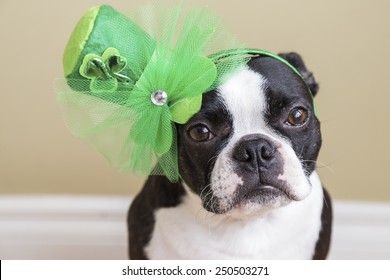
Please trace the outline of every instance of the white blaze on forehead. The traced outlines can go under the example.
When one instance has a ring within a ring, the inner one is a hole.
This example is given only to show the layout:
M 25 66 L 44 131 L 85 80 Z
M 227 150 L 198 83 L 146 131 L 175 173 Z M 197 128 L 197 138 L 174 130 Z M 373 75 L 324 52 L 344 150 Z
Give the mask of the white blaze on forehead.
M 219 91 L 225 103 L 225 105 L 232 116 L 235 135 L 247 134 L 254 133 L 253 129 L 257 129 L 257 133 L 265 132 L 262 130 L 266 128 L 265 123 L 263 118 L 263 114 L 266 109 L 266 100 L 264 90 L 266 86 L 266 82 L 261 75 L 247 68 L 243 68 L 219 88 Z

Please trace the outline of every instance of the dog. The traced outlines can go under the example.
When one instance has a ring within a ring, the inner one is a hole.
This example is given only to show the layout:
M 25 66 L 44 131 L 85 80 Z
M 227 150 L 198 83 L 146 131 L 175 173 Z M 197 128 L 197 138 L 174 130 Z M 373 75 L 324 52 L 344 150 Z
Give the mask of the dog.
M 143 188 L 133 201 L 128 212 L 129 252 L 130 259 L 326 259 L 330 245 L 332 213 L 330 196 L 323 187 L 315 169 L 321 143 L 320 123 L 315 114 L 313 99 L 319 88 L 312 74 L 307 69 L 300 55 L 296 53 L 279 54 L 300 72 L 302 78 L 284 63 L 272 57 L 255 56 L 219 87 L 204 94 L 201 110 L 184 125 L 177 125 L 180 182 L 172 183 L 162 176 L 149 176 Z

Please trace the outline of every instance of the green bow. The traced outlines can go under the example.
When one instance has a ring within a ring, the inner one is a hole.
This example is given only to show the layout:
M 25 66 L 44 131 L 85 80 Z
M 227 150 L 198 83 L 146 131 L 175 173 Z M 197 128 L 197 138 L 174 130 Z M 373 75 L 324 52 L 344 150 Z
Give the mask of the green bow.
M 190 117 L 200 110 L 201 105 L 202 95 L 209 87 L 216 77 L 216 68 L 214 64 L 210 59 L 201 56 L 193 57 L 189 63 L 185 62 L 185 67 L 178 66 L 181 61 L 179 56 L 169 50 L 162 48 L 158 48 L 154 54 L 141 77 L 136 84 L 128 100 L 126 105 L 133 109 L 138 113 L 138 117 L 132 129 L 133 140 L 137 143 L 142 143 L 151 147 L 158 154 L 164 154 L 170 149 L 173 141 L 174 127 L 173 122 L 183 124 L 187 122 Z M 160 91 L 166 94 L 166 100 L 160 104 L 154 102 L 156 91 Z
M 176 133 L 175 123 L 184 124 L 201 108 L 202 94 L 208 90 L 217 78 L 216 64 L 203 54 L 209 40 L 215 31 L 218 20 L 205 9 L 194 10 L 188 14 L 183 23 L 179 36 L 174 37 L 174 32 L 180 19 L 180 10 L 176 9 L 163 22 L 159 39 L 155 41 L 134 23 L 108 6 L 102 6 L 92 9 L 81 19 L 70 40 L 64 55 L 64 67 L 70 87 L 75 91 L 60 99 L 70 107 L 85 108 L 83 113 L 88 122 L 77 120 L 81 113 L 73 114 L 68 122 L 71 130 L 77 135 L 91 141 L 92 145 L 114 164 L 124 169 L 167 176 L 169 180 L 176 182 L 179 178 L 177 160 Z M 74 59 L 75 54 L 80 54 L 80 59 Z M 86 42 L 79 42 L 81 37 Z

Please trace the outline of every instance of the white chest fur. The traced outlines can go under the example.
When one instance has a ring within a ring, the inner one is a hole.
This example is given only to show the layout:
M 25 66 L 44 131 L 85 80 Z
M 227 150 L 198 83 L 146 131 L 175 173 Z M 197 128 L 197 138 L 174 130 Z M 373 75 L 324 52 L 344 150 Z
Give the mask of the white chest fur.
M 321 227 L 321 214 L 323 203 L 323 189 L 315 171 L 310 178 L 312 189 L 310 195 L 301 202 L 293 202 L 282 208 L 271 210 L 266 214 L 242 220 L 224 215 L 216 215 L 203 210 L 199 198 L 194 195 L 187 195 L 178 207 L 166 208 L 159 209 L 155 214 L 155 225 L 151 240 L 146 248 L 147 258 L 154 259 L 311 259 L 314 251 Z

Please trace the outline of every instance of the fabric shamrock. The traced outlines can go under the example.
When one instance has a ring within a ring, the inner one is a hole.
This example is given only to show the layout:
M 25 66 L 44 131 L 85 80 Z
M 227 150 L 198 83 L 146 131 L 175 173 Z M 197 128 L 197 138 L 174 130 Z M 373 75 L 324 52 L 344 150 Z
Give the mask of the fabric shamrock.
M 80 75 L 86 78 L 91 80 L 90 88 L 92 92 L 114 92 L 118 87 L 118 81 L 129 83 L 129 78 L 119 73 L 121 71 L 126 67 L 127 61 L 125 57 L 120 56 L 118 51 L 114 48 L 108 48 L 102 55 L 102 57 L 94 54 L 89 54 L 85 56 L 82 64 L 80 68 Z

